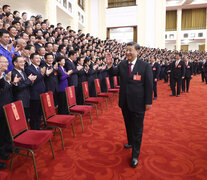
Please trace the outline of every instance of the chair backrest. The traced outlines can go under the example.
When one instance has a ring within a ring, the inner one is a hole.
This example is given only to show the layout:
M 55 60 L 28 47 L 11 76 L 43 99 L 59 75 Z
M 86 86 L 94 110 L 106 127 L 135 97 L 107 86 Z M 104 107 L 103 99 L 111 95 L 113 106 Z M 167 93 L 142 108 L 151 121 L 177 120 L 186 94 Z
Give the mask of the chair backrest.
M 84 99 L 88 98 L 89 96 L 89 92 L 88 83 L 89 82 L 85 81 L 83 83 L 82 81 L 82 86 Z
M 97 94 L 101 93 L 100 80 L 101 79 L 96 79 L 94 80 L 95 84 L 96 94 Z
M 76 97 L 75 90 L 74 86 L 70 86 L 65 88 L 66 92 L 66 96 L 67 102 L 68 107 L 69 107 L 73 106 L 77 104 L 76 101 Z
M 114 81 L 114 87 L 116 87 L 118 85 L 117 80 L 117 76 L 115 76 L 113 77 Z
M 4 108 L 3 106 L 5 114 L 7 121 L 8 126 L 10 131 L 10 136 L 11 134 L 12 139 L 16 137 L 15 136 L 19 135 L 19 134 L 28 129 L 28 128 L 24 112 L 24 110 L 23 105 L 21 100 L 5 105 Z
M 41 94 L 40 96 L 42 107 L 44 118 L 46 120 L 52 116 L 54 116 L 56 113 L 54 103 L 53 95 L 52 91 L 49 91 L 49 92 Z
M 109 77 L 104 78 L 106 79 L 106 81 L 107 89 L 111 89 L 111 87 Z

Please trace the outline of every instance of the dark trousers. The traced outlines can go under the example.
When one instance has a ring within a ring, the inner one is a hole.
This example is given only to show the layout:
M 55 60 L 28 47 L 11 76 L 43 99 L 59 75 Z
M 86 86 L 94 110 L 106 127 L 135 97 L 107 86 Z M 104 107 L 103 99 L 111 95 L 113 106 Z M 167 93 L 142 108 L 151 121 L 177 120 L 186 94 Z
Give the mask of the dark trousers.
M 30 100 L 30 116 L 31 114 L 30 123 L 30 128 L 33 130 L 39 130 L 41 126 L 41 117 L 42 113 L 41 104 L 40 100 Z
M 76 100 L 78 105 L 83 105 L 84 104 L 83 95 L 82 85 L 80 83 L 76 89 L 75 88 L 76 92 Z
M 191 78 L 184 77 L 186 78 L 182 79 L 182 91 L 185 92 L 185 91 L 189 91 L 189 87 Z
M 167 83 L 168 83 L 168 73 L 164 73 L 164 82 Z
M 128 143 L 132 145 L 132 158 L 138 158 L 140 153 L 141 143 L 142 141 L 143 125 L 144 118 L 145 112 L 133 112 L 129 110 L 127 106 L 126 106 L 122 108 L 122 113 L 124 118 L 127 135 Z
M 59 92 L 58 95 L 58 114 L 66 114 L 64 115 L 68 114 L 68 110 L 66 98 L 66 93 L 64 92 Z
M 154 81 L 153 84 L 153 89 L 154 97 L 157 97 L 157 82 Z
M 205 74 L 202 70 L 201 73 L 201 77 L 203 83 L 205 79 Z
M 0 112 L 0 154 L 4 154 L 6 152 L 6 148 L 11 145 L 11 137 L 9 131 L 9 129 L 7 123 L 6 118 L 2 109 Z
M 172 85 L 171 88 L 172 86 L 172 94 L 175 95 L 176 95 L 176 90 L 175 92 L 176 83 L 177 85 L 177 95 L 180 95 L 181 86 L 182 82 L 182 79 L 180 78 L 176 78 L 172 77 L 172 83 L 171 81 Z

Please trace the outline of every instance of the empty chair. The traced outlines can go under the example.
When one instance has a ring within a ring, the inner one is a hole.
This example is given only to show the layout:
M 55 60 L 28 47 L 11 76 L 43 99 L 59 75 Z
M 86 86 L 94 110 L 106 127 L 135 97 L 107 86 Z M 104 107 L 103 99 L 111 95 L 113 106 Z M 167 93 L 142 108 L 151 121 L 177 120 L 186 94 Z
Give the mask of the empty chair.
M 117 96 L 118 99 L 119 89 L 113 88 L 111 88 L 109 77 L 104 78 L 106 79 L 107 91 L 113 93 L 114 96 Z
M 56 129 L 58 129 L 60 133 L 61 137 L 63 151 L 64 149 L 64 144 L 62 130 L 64 128 L 66 128 L 71 125 L 72 127 L 73 135 L 75 138 L 75 134 L 73 124 L 75 120 L 75 116 L 69 115 L 57 115 L 56 112 L 54 105 L 54 102 L 53 95 L 52 91 L 49 91 L 49 92 L 41 94 L 40 96 L 43 112 L 44 121 L 45 125 L 47 128 L 51 128 L 55 129 L 55 135 L 56 133 Z
M 48 142 L 50 142 L 51 149 L 53 157 L 54 159 L 54 154 L 51 139 L 52 135 L 53 137 L 52 131 L 46 130 L 28 130 L 28 128 L 26 120 L 22 103 L 22 101 L 16 101 L 16 102 L 8 104 L 4 106 L 4 110 L 7 121 L 14 147 L 12 155 L 11 163 L 10 168 L 12 170 L 13 161 L 14 157 L 14 154 L 23 155 L 21 156 L 31 157 L 33 160 L 34 167 L 35 171 L 36 179 L 38 179 L 38 175 L 37 172 L 35 159 L 33 151 L 38 149 Z M 16 148 L 27 151 L 27 154 L 22 154 L 15 151 Z
M 82 116 L 88 113 L 89 113 L 91 122 L 92 125 L 92 119 L 91 114 L 92 106 L 88 105 L 77 105 L 76 101 L 76 97 L 75 90 L 74 86 L 70 86 L 65 89 L 66 91 L 66 96 L 68 109 L 70 114 L 72 114 L 79 115 L 81 120 L 82 130 L 84 132 L 83 120 Z
M 101 112 L 103 112 L 102 106 L 103 98 L 97 97 L 89 97 L 89 93 L 88 82 L 86 81 L 84 82 L 82 82 L 83 93 L 84 99 L 84 103 L 86 104 L 90 104 L 95 106 L 96 110 L 97 117 L 98 119 L 98 114 L 97 105 L 101 104 L 100 105 L 101 109 Z
M 117 77 L 118 76 L 114 76 L 113 78 L 114 82 L 114 88 L 116 89 L 120 89 L 120 86 L 118 86 Z
M 108 104 L 107 99 L 110 99 L 113 106 L 113 93 L 102 93 L 101 91 L 100 80 L 98 79 L 96 79 L 94 80 L 95 84 L 96 93 L 97 97 L 101 97 L 105 99 L 106 101 L 107 109 L 108 111 Z

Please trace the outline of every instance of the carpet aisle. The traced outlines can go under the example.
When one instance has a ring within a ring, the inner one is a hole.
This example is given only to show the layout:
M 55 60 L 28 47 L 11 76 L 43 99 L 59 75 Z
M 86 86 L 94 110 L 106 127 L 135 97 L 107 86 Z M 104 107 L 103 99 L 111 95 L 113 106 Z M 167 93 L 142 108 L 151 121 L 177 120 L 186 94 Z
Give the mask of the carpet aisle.
M 207 85 L 202 83 L 199 75 L 191 81 L 190 93 L 185 93 L 178 97 L 170 97 L 170 92 L 168 84 L 164 84 L 162 81 L 158 83 L 158 100 L 154 101 L 152 109 L 146 112 L 143 137 L 141 152 L 139 159 L 139 165 L 136 169 L 130 168 L 131 150 L 124 149 L 123 146 L 126 142 L 126 136 L 122 114 L 116 102 L 112 109 L 109 103 L 110 110 L 108 112 L 104 106 L 104 113 L 100 115 L 98 120 L 94 114 L 93 112 L 93 125 L 90 124 L 89 117 L 84 118 L 85 133 L 81 133 L 81 127 L 80 120 L 77 120 L 76 126 L 76 138 L 73 140 L 71 128 L 64 130 L 65 151 L 63 151 L 61 146 L 60 137 L 57 135 L 52 139 L 56 158 L 53 160 L 48 144 L 35 153 L 39 180 L 120 180 L 204 180 L 207 176 L 207 107 L 206 103 L 207 99 Z M 32 160 L 21 156 L 16 156 L 14 160 L 13 172 L 6 169 L 9 174 L 9 180 L 29 180 L 35 178 Z

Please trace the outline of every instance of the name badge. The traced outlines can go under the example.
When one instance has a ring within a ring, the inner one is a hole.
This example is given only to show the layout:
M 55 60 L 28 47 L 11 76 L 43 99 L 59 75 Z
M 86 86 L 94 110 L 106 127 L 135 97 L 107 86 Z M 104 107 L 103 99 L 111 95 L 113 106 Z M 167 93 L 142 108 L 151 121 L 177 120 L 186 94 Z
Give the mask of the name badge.
M 187 66 L 187 68 L 190 68 L 190 66 Z
M 153 68 L 153 71 L 156 71 L 156 68 Z
M 181 68 L 181 65 L 179 65 L 178 68 Z
M 141 81 L 141 75 L 134 75 L 133 78 L 133 80 L 140 81 Z

